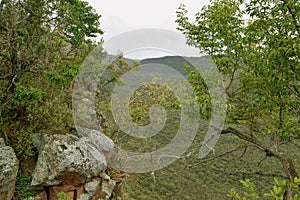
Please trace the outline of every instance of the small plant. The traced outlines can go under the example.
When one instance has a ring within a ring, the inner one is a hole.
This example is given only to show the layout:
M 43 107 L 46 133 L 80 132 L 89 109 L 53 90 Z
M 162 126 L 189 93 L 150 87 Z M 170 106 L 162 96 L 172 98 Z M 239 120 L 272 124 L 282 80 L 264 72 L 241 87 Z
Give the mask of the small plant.
M 296 177 L 295 177 L 293 183 L 286 180 L 279 180 L 275 178 L 274 181 L 274 185 L 272 189 L 262 195 L 259 195 L 255 189 L 255 184 L 248 179 L 244 181 L 239 181 L 243 184 L 244 192 L 240 195 L 235 189 L 231 189 L 231 190 L 227 196 L 232 198 L 236 200 L 254 200 L 258 199 L 275 200 L 283 200 L 284 198 L 285 192 L 287 189 L 287 187 L 290 187 L 295 193 L 299 192 L 298 187 L 299 189 L 300 183 L 300 179 Z M 300 198 L 297 193 L 295 194 L 292 199 L 293 200 L 300 200 Z
M 231 189 L 230 194 L 229 192 L 228 196 L 233 198 L 237 200 L 247 200 L 245 199 L 254 200 L 259 199 L 259 195 L 257 193 L 255 188 L 255 184 L 248 179 L 244 180 L 246 181 L 241 180 L 240 182 L 241 182 L 245 190 L 245 192 L 243 192 L 243 195 L 240 195 L 235 189 Z
M 18 200 L 19 199 L 25 199 L 29 197 L 34 196 L 34 194 L 35 194 L 31 185 L 30 186 L 31 178 L 31 177 L 21 173 L 17 176 L 16 183 L 16 197 L 14 197 Z
M 58 196 L 58 200 L 70 200 L 70 197 L 68 196 L 63 192 L 59 192 Z

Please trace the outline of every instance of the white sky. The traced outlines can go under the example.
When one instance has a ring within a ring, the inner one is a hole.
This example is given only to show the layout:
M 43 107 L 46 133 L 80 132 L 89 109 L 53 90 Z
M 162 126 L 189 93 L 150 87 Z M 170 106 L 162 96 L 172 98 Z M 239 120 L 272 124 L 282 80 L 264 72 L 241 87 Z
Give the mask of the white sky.
M 177 26 L 175 22 L 176 18 L 176 11 L 181 3 L 185 4 L 189 12 L 190 19 L 194 19 L 195 12 L 199 12 L 203 5 L 207 5 L 209 2 L 209 0 L 86 0 L 96 9 L 98 13 L 102 15 L 100 21 L 101 25 L 101 29 L 105 32 L 103 36 L 105 41 L 112 37 L 125 32 L 134 30 L 142 28 L 156 28 L 167 29 L 173 31 L 177 31 L 176 28 Z M 198 50 L 195 49 L 189 53 L 191 55 L 183 55 L 186 56 L 195 56 L 199 55 Z M 185 45 L 183 41 L 183 45 Z M 147 56 L 150 57 L 151 55 Z

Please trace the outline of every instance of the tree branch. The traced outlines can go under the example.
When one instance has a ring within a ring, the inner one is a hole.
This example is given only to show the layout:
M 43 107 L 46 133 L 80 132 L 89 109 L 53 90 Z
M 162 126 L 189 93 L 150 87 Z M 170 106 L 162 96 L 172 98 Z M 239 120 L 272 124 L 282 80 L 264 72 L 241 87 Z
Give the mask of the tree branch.
M 226 129 L 221 131 L 221 134 L 228 134 L 230 133 L 235 135 L 241 139 L 253 144 L 253 146 L 257 147 L 258 148 L 263 151 L 265 151 L 269 149 L 269 147 L 264 144 L 257 139 L 256 137 L 245 134 L 231 127 L 230 127 Z
M 222 130 L 221 134 L 226 134 L 231 133 L 244 140 L 250 142 L 254 146 L 258 148 L 263 151 L 265 151 L 268 156 L 274 156 L 278 159 L 279 159 L 281 163 L 291 182 L 293 182 L 295 177 L 297 177 L 297 175 L 295 167 L 293 162 L 289 157 L 288 155 L 283 152 L 279 151 L 280 150 L 275 147 L 274 149 L 274 146 L 269 146 L 264 144 L 255 137 L 254 136 L 250 136 L 239 131 L 233 128 L 229 127 L 228 129 L 224 130 Z
M 191 168 L 204 163 L 208 162 L 213 160 L 224 156 L 228 154 L 230 154 L 244 148 L 246 148 L 250 146 L 253 146 L 253 144 L 247 144 L 249 145 L 245 145 L 232 149 L 227 151 L 215 156 L 205 159 L 202 160 L 196 163 L 190 164 L 185 167 L 187 168 Z
M 296 16 L 293 12 L 288 2 L 286 1 L 288 0 L 283 0 L 284 4 L 288 5 L 287 6 L 288 11 L 292 17 L 293 19 L 294 25 L 295 23 L 295 27 L 299 33 L 300 29 L 300 25 L 299 27 L 296 17 Z

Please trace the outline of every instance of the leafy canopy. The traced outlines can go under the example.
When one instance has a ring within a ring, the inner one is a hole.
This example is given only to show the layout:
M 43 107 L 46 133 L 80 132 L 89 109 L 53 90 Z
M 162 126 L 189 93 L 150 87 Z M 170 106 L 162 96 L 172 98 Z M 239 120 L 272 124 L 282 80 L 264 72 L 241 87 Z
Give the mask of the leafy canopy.
M 275 156 L 282 164 L 284 170 L 292 183 L 297 175 L 293 160 L 289 157 L 289 153 L 281 148 L 282 143 L 295 144 L 299 143 L 300 136 L 300 39 L 299 35 L 300 29 L 300 2 L 296 0 L 269 0 L 265 1 L 253 0 L 248 1 L 238 0 L 211 0 L 209 6 L 204 6 L 200 12 L 196 14 L 195 22 L 190 22 L 187 16 L 187 11 L 184 5 L 181 5 L 177 12 L 177 19 L 178 29 L 186 36 L 188 44 L 199 48 L 201 52 L 210 55 L 214 60 L 219 70 L 225 77 L 225 86 L 228 97 L 227 123 L 243 125 L 249 131 L 241 131 L 231 127 L 222 131 L 223 134 L 231 133 L 265 151 L 267 156 Z M 192 77 L 195 90 L 202 79 L 200 75 L 195 76 L 195 71 Z M 288 188 L 287 196 L 293 196 L 291 188 Z

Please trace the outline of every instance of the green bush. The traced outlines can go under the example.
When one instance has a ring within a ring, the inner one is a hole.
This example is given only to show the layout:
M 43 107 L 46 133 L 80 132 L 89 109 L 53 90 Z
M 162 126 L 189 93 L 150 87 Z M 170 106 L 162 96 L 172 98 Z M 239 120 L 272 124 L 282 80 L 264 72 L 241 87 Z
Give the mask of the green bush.
M 239 181 L 242 183 L 244 190 L 241 194 L 234 189 L 233 189 L 229 192 L 228 197 L 231 197 L 236 200 L 255 200 L 259 199 L 272 200 L 281 200 L 285 199 L 285 194 L 288 188 L 292 188 L 291 189 L 295 194 L 292 200 L 300 200 L 300 198 L 297 193 L 299 193 L 300 179 L 296 177 L 293 182 L 290 182 L 286 180 L 279 180 L 275 178 L 273 187 L 269 191 L 264 193 L 263 195 L 259 195 L 257 191 L 256 192 L 255 184 L 248 179 L 244 181 Z

